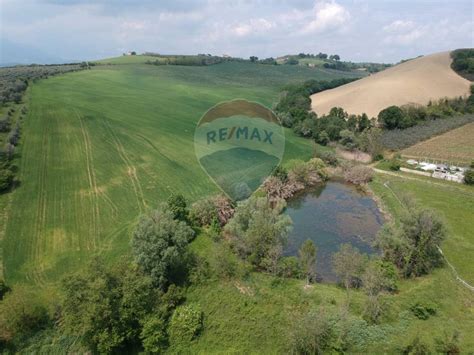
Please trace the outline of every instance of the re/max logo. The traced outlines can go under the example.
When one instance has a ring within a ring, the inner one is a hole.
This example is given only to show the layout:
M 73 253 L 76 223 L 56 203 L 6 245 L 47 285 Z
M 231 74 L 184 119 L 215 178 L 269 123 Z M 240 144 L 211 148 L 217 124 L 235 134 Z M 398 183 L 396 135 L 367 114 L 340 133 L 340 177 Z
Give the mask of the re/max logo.
M 272 144 L 272 138 L 273 132 L 264 129 L 260 130 L 257 128 L 250 129 L 246 126 L 242 127 L 237 127 L 236 126 L 229 128 L 221 128 L 217 130 L 214 130 L 207 132 L 207 144 L 215 143 L 219 141 L 229 140 L 235 137 L 236 140 L 242 139 L 260 141 L 264 143 Z

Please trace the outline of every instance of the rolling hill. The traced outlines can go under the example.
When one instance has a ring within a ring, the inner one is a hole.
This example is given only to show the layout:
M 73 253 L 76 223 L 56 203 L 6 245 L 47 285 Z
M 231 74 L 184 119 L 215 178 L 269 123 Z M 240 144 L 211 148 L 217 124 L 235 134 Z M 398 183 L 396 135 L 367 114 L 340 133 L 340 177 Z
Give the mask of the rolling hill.
M 284 85 L 309 79 L 328 80 L 359 75 L 354 73 L 332 71 L 296 66 L 276 66 L 247 63 L 225 63 L 209 66 L 158 66 L 127 62 L 133 57 L 121 57 L 115 61 L 126 65 L 97 65 L 91 69 L 42 80 L 31 85 L 26 100 L 29 104 L 29 111 L 22 128 L 23 136 L 18 155 L 20 186 L 11 194 L 0 196 L 0 203 L 7 217 L 3 245 L 5 277 L 9 282 L 26 281 L 41 284 L 57 279 L 63 273 L 83 265 L 92 255 L 119 256 L 129 249 L 130 234 L 140 214 L 156 206 L 174 192 L 181 193 L 191 201 L 220 192 L 201 168 L 194 154 L 193 143 L 194 129 L 202 114 L 221 101 L 242 98 L 260 102 L 268 107 L 278 98 L 278 94 Z M 285 158 L 309 158 L 312 153 L 312 141 L 297 137 L 288 129 Z
M 319 115 L 327 114 L 332 107 L 341 107 L 351 114 L 361 114 L 365 112 L 370 117 L 376 117 L 381 110 L 391 105 L 401 105 L 414 103 L 419 104 L 426 104 L 431 100 L 447 97 L 463 96 L 469 93 L 470 82 L 453 71 L 450 66 L 452 60 L 449 52 L 442 52 L 410 60 L 370 76 L 334 89 L 318 93 L 311 96 L 313 110 Z

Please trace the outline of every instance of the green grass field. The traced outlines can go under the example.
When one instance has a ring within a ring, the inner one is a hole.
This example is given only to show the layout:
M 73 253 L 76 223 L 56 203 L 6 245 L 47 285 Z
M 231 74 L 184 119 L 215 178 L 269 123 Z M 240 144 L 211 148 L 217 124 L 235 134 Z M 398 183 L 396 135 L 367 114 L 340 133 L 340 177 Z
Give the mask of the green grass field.
M 155 56 L 139 55 L 127 55 L 125 56 L 107 58 L 95 61 L 91 61 L 94 63 L 101 64 L 109 64 L 113 65 L 118 64 L 143 64 L 147 62 L 148 61 L 155 61 L 159 59 L 159 58 Z
M 243 63 L 226 63 L 205 67 L 192 67 L 137 65 L 98 66 L 92 69 L 51 78 L 34 84 L 27 97 L 29 111 L 22 128 L 22 139 L 17 158 L 20 185 L 13 193 L 0 196 L 6 221 L 3 249 L 4 274 L 8 282 L 26 281 L 41 284 L 56 280 L 61 275 L 82 265 L 94 254 L 101 253 L 112 259 L 128 250 L 131 232 L 139 215 L 163 201 L 172 193 L 182 193 L 191 201 L 219 191 L 199 166 L 193 151 L 193 137 L 195 125 L 206 110 L 220 101 L 241 98 L 257 101 L 269 107 L 275 102 L 282 87 L 290 82 L 300 82 L 311 78 L 323 80 L 356 74 L 324 71 L 296 66 L 274 66 Z M 285 159 L 308 158 L 313 152 L 312 141 L 298 138 L 288 130 Z

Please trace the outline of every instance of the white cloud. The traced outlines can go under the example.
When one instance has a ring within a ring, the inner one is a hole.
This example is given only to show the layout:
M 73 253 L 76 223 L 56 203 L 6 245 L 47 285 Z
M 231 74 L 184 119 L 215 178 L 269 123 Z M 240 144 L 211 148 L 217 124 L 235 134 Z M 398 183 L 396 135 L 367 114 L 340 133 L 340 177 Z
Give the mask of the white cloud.
M 344 25 L 351 18 L 349 11 L 342 6 L 333 1 L 331 2 L 317 2 L 313 9 L 314 15 L 313 19 L 305 26 L 304 32 L 314 32 L 318 33 L 323 32 L 328 30 L 337 29 Z
M 255 33 L 260 33 L 265 32 L 273 28 L 275 24 L 263 18 L 256 19 L 252 19 L 244 23 L 237 24 L 230 29 L 236 35 L 240 37 L 246 36 Z
M 389 32 L 394 32 L 405 31 L 413 29 L 415 27 L 415 23 L 413 21 L 405 20 L 397 20 L 390 23 L 390 24 L 383 27 L 384 31 Z

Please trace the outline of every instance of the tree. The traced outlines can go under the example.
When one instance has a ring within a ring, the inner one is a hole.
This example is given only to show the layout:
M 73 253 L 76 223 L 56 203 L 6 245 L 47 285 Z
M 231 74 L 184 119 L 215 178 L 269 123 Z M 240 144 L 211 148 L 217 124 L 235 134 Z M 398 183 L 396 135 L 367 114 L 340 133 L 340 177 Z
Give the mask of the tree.
M 377 160 L 382 156 L 383 149 L 382 138 L 382 130 L 377 128 L 372 127 L 372 128 L 366 130 L 361 133 L 359 140 L 359 145 L 361 149 L 371 155 L 372 159 Z
M 446 232 L 444 224 L 438 216 L 433 211 L 408 204 L 405 213 L 401 219 L 401 227 L 389 226 L 385 227 L 379 232 L 378 241 L 378 245 L 382 249 L 384 259 L 393 262 L 402 272 L 405 277 L 418 276 L 429 273 L 434 268 L 443 264 L 443 258 L 438 247 L 445 238 Z
M 308 285 L 310 281 L 315 275 L 316 255 L 316 247 L 311 239 L 309 239 L 304 242 L 300 248 L 299 253 L 300 262 L 303 270 L 306 277 L 306 284 Z
M 183 195 L 179 194 L 173 194 L 168 198 L 167 202 L 168 210 L 173 214 L 173 218 L 182 221 L 187 221 L 188 219 L 188 215 L 187 204 L 186 200 Z
M 342 244 L 338 252 L 334 253 L 332 258 L 333 266 L 335 272 L 340 281 L 347 290 L 352 287 L 359 286 L 361 283 L 361 279 L 366 263 L 366 257 L 359 252 L 358 249 L 353 247 L 349 244 Z
M 69 276 L 62 281 L 63 300 L 61 305 L 62 311 L 62 324 L 67 333 L 82 337 L 87 344 L 101 353 L 109 353 L 122 348 L 128 344 L 136 342 L 141 332 L 141 324 L 156 305 L 159 299 L 157 292 L 152 286 L 152 280 L 144 275 L 138 270 L 127 263 L 118 264 L 111 268 L 107 268 L 100 259 L 94 259 L 84 271 Z
M 137 263 L 144 271 L 148 275 L 152 278 L 154 284 L 161 288 L 165 288 L 173 278 L 173 272 L 179 267 L 185 253 L 187 246 L 194 236 L 194 232 L 185 222 L 176 220 L 173 213 L 162 206 L 162 207 L 149 213 L 148 215 L 142 217 L 133 235 L 132 242 L 132 252 Z
M 214 220 L 218 218 L 218 214 L 216 206 L 212 198 L 206 198 L 197 201 L 192 204 L 189 215 L 189 219 L 194 223 L 199 226 L 206 226 L 211 225 Z
M 385 128 L 389 129 L 389 130 L 397 128 L 405 128 L 404 125 L 405 115 L 401 108 L 397 106 L 393 105 L 386 108 L 381 111 L 378 115 L 379 122 L 381 122 Z
M 258 57 L 256 56 L 251 56 L 250 57 L 249 56 L 250 62 L 254 63 L 258 61 Z
M 362 276 L 362 286 L 367 297 L 365 309 L 365 315 L 371 323 L 377 323 L 383 310 L 379 295 L 384 291 L 390 291 L 396 289 L 396 278 L 394 281 L 393 270 L 390 270 L 390 264 L 377 260 L 373 260 L 368 263 Z
M 318 143 L 324 146 L 326 146 L 330 141 L 330 140 L 329 136 L 327 132 L 323 130 L 318 135 L 316 140 L 317 142 Z
M 291 220 L 289 216 L 281 214 L 286 202 L 281 200 L 274 205 L 265 197 L 251 197 L 237 207 L 234 216 L 225 227 L 224 231 L 230 236 L 232 245 L 241 257 L 245 259 L 258 268 L 267 269 L 269 264 L 269 259 L 274 257 L 273 253 L 276 247 L 285 243 L 291 224 Z

